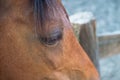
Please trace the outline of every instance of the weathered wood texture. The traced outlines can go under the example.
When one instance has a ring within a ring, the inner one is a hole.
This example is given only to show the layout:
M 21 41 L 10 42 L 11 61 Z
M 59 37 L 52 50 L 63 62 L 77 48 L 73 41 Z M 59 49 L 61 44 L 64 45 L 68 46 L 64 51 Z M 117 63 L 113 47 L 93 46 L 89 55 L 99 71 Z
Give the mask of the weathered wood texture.
M 75 23 L 75 25 L 73 21 L 74 28 L 73 26 L 76 35 L 79 41 L 83 48 L 86 52 L 87 54 L 90 58 L 96 67 L 99 72 L 99 62 L 98 47 L 98 40 L 96 36 L 96 23 L 95 19 L 90 19 L 86 22 L 81 24 L 82 23 Z
M 82 46 L 92 61 L 98 70 L 99 72 L 99 61 L 98 48 L 97 40 L 95 32 L 94 21 L 93 21 L 89 23 L 87 23 L 82 25 L 80 30 L 79 37 L 79 41 Z
M 99 51 L 101 54 L 100 53 L 100 58 L 104 58 L 107 57 L 118 54 L 120 53 L 120 34 L 113 34 L 115 35 L 111 34 L 113 35 L 110 34 L 108 35 L 102 35 L 98 37 L 99 39 Z

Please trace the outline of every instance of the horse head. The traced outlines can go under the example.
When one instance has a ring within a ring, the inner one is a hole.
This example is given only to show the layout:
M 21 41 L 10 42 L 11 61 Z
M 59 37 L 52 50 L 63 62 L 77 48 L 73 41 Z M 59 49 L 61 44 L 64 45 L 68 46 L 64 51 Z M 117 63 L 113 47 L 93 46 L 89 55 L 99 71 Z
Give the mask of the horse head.
M 90 60 L 77 40 L 73 32 L 71 23 L 70 22 L 67 14 L 60 0 L 0 0 L 0 80 L 99 80 L 99 76 L 94 66 Z

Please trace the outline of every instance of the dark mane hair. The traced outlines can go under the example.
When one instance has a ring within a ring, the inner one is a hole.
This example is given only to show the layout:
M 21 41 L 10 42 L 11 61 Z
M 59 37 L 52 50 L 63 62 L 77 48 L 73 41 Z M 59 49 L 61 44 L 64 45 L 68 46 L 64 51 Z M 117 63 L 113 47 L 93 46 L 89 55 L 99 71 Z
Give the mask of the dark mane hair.
M 43 25 L 44 26 L 46 22 L 46 21 L 50 21 L 51 20 L 51 16 L 52 16 L 61 17 L 59 16 L 58 15 L 60 14 L 57 14 L 57 16 L 56 15 L 56 11 L 57 12 L 61 14 L 61 12 L 65 12 L 64 13 L 68 19 L 68 16 L 63 6 L 62 5 L 60 0 L 34 0 L 34 12 L 36 25 L 37 31 L 39 29 L 43 31 L 44 29 Z
M 39 26 L 41 26 L 42 27 L 44 24 L 45 23 L 46 19 L 49 19 L 50 18 L 50 15 L 49 14 L 50 12 L 54 12 L 54 10 L 53 9 L 56 9 L 56 6 L 57 6 L 57 0 L 35 0 L 35 4 L 34 5 L 35 18 L 37 22 L 37 25 L 39 23 Z M 49 11 L 48 10 L 49 9 Z M 49 12 L 49 11 L 51 11 Z

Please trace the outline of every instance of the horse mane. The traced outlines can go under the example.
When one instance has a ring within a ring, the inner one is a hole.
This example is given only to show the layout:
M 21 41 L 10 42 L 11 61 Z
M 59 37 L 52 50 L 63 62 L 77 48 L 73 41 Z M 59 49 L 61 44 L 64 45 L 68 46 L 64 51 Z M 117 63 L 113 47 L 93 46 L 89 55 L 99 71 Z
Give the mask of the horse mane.
M 44 26 L 46 22 L 47 21 L 51 21 L 51 16 L 59 17 L 58 14 L 55 13 L 58 12 L 59 14 L 63 14 L 61 13 L 65 14 L 69 21 L 69 19 L 65 9 L 61 3 L 61 1 L 59 0 L 34 0 L 34 13 L 35 17 L 36 29 L 38 30 L 39 29 L 43 31 L 44 33 Z

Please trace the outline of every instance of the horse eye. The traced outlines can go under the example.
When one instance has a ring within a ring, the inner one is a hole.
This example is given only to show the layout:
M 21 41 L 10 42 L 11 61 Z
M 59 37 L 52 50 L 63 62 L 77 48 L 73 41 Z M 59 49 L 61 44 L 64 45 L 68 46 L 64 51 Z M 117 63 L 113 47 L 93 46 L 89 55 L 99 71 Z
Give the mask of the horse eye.
M 53 45 L 60 41 L 62 38 L 62 32 L 56 32 L 54 33 L 53 33 L 46 37 L 41 37 L 39 38 L 41 42 L 47 45 Z

